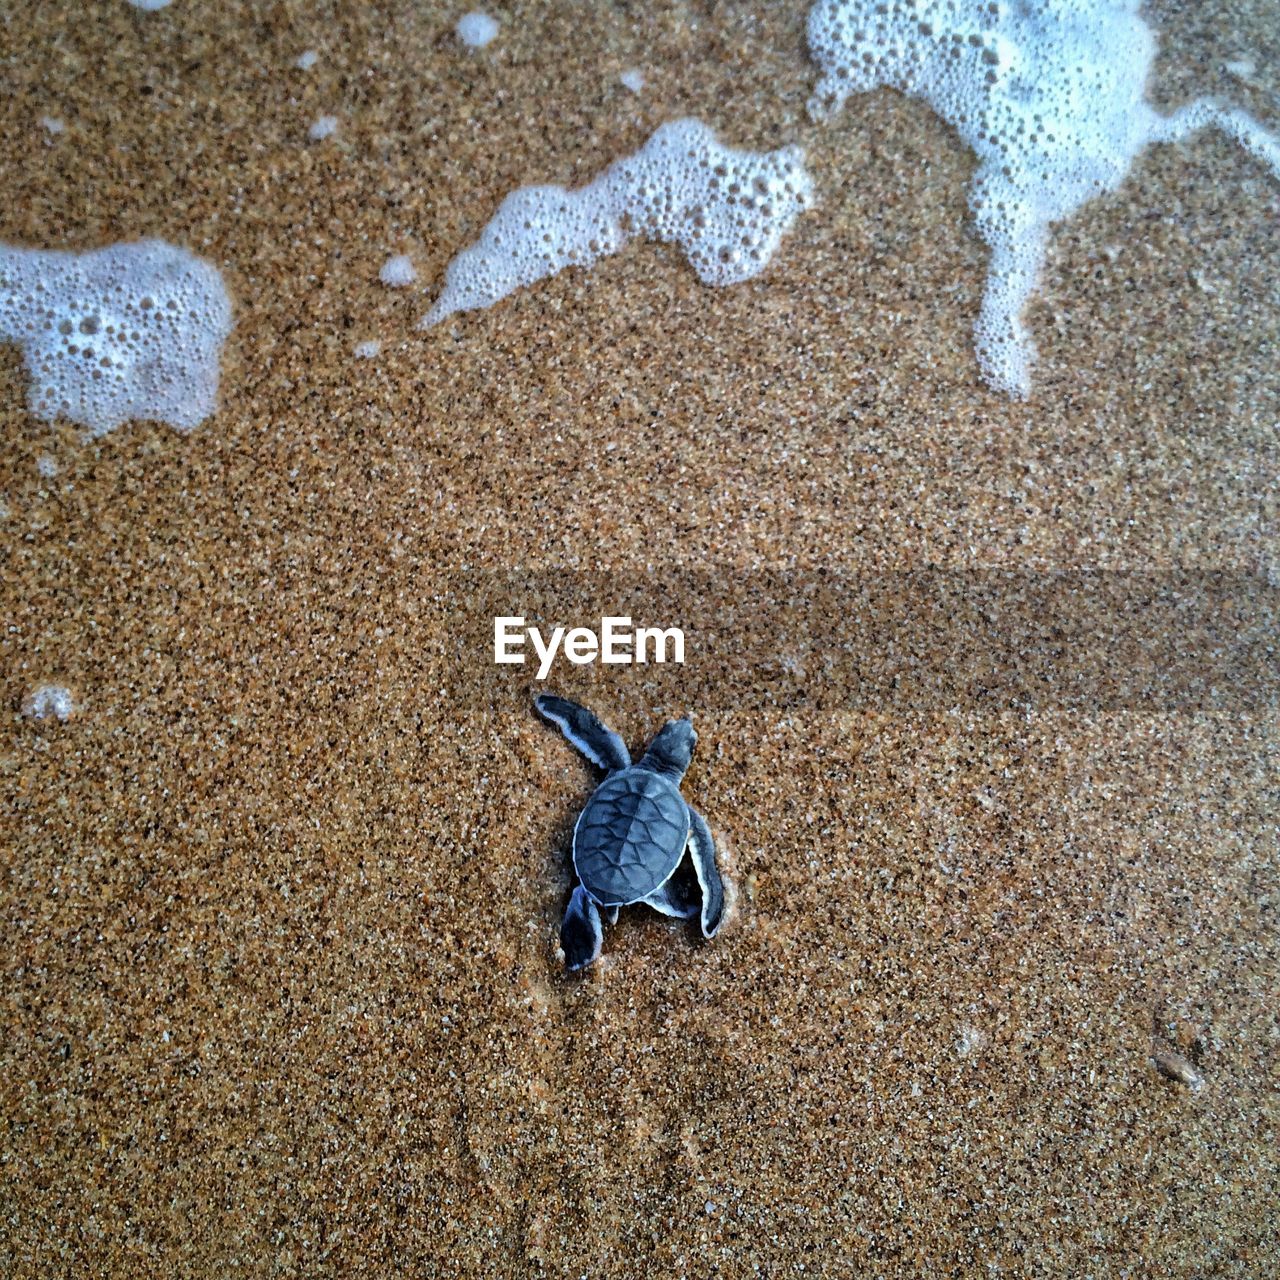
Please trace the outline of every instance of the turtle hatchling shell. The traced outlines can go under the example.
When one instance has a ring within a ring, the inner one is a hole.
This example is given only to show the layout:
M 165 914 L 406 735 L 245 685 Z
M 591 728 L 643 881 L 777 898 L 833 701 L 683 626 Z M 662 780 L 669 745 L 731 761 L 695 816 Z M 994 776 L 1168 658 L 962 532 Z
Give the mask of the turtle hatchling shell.
M 579 818 L 574 835 L 573 858 L 577 873 L 587 891 L 603 906 L 624 906 L 646 897 L 669 878 L 683 857 L 689 834 L 688 810 L 676 787 L 669 780 L 646 769 L 630 768 L 610 776 L 594 792 Z

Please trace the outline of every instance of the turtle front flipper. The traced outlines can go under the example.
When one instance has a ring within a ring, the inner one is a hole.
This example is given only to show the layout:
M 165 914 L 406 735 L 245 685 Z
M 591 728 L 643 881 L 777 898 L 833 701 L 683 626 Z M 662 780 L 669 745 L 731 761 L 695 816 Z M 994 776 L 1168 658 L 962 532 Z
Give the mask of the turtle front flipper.
M 623 739 L 605 726 L 591 711 L 577 703 L 552 695 L 540 695 L 535 701 L 535 708 L 541 717 L 558 727 L 569 742 L 573 745 L 591 762 L 601 768 L 611 771 L 625 769 L 631 765 L 631 757 Z
M 707 821 L 690 806 L 689 853 L 696 873 L 702 896 L 701 909 L 701 925 L 703 936 L 709 940 L 716 934 L 722 921 L 724 905 L 724 889 L 717 865 L 715 843 Z
M 561 932 L 561 943 L 565 956 L 567 969 L 577 971 L 594 963 L 600 955 L 603 938 L 602 925 L 597 905 L 579 884 L 574 890 L 562 921 Z

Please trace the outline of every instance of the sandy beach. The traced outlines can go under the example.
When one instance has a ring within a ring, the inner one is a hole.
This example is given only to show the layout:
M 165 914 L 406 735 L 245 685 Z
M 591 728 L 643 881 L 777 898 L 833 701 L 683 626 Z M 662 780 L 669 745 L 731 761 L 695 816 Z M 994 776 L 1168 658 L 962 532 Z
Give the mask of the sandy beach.
M 447 6 L 176 1 L 158 12 L 57 2 L 0 17 L 0 242 L 66 250 L 159 236 L 216 265 L 235 304 L 215 414 L 190 433 L 136 421 L 96 438 L 30 413 L 20 351 L 0 349 L 0 1270 L 7 1276 L 1081 1276 L 1266 1277 L 1280 1271 L 1280 938 L 1277 934 L 1280 560 L 1280 183 L 1223 135 L 1147 150 L 1122 186 L 1057 228 L 1029 321 L 1039 351 L 1030 398 L 1013 400 L 982 383 L 971 336 L 988 260 L 965 203 L 974 158 L 924 104 L 885 90 L 857 97 L 830 126 L 811 122 L 803 6 L 504 4 L 491 46 L 462 47 Z M 567 975 L 558 948 L 574 822 L 598 777 L 532 710 L 534 671 L 493 664 L 493 618 L 575 625 L 616 613 L 686 632 L 685 665 L 556 667 L 545 687 L 590 705 L 637 750 L 671 716 L 692 713 L 700 739 L 682 792 L 711 822 L 735 901 L 720 936 L 627 908 L 586 975 Z M 447 266 L 511 190 L 534 181 L 580 185 L 670 119 L 702 118 L 735 147 L 803 145 L 818 197 L 754 280 L 708 289 L 673 247 L 644 243 L 420 330 Z M 1162 43 L 1148 95 L 1163 110 L 1216 95 L 1280 130 L 1280 24 L 1271 1 L 1145 10 Z M 34 688 L 68 688 L 70 719 L 23 713 Z M 391 254 L 411 257 L 418 283 L 392 290 L 377 277 Z

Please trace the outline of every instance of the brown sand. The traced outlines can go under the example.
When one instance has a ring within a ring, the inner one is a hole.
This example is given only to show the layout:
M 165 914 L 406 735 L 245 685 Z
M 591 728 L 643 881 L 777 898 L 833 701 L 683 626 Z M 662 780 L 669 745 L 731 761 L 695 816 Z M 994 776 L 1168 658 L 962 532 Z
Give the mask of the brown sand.
M 1041 353 L 1032 400 L 1010 404 L 979 383 L 970 338 L 986 257 L 964 214 L 970 157 L 925 108 L 884 92 L 856 101 L 827 132 L 806 123 L 802 9 L 755 18 L 746 5 L 501 6 L 502 37 L 481 57 L 455 46 L 452 8 L 178 3 L 149 16 L 120 3 L 27 5 L 4 16 L 0 240 L 53 248 L 158 234 L 217 262 L 238 302 L 218 415 L 190 436 L 137 423 L 95 442 L 29 417 L 17 352 L 0 353 L 3 745 L 0 1271 L 7 1276 L 514 1275 L 1275 1275 L 1280 1257 L 1275 665 L 1280 315 L 1277 188 L 1260 167 L 1218 137 L 1149 151 L 1124 187 L 1061 229 L 1032 318 Z M 430 296 L 376 284 L 388 253 L 411 252 L 428 287 L 511 187 L 533 180 L 580 181 L 681 114 L 700 114 L 739 146 L 804 141 L 822 195 L 762 278 L 726 292 L 704 289 L 675 252 L 642 245 L 423 335 L 413 329 Z M 569 832 L 591 773 L 530 711 L 531 673 L 490 664 L 492 613 L 583 623 L 617 607 L 689 633 L 685 668 L 557 668 L 556 688 L 589 701 L 637 746 L 669 713 L 694 710 L 702 737 L 684 792 L 709 815 L 739 892 L 734 920 L 710 946 L 645 911 L 625 912 L 588 978 L 566 979 L 556 953 Z M 1279 125 L 1275 5 L 1253 0 L 1212 19 L 1162 3 L 1157 101 L 1221 92 Z M 22 718 L 23 694 L 56 678 L 83 704 L 67 725 Z M 335 139 L 310 145 L 306 129 L 325 112 L 343 121 Z M 1260 68 L 1247 86 L 1218 69 L 1244 55 Z M 639 98 L 616 83 L 630 65 L 648 76 Z

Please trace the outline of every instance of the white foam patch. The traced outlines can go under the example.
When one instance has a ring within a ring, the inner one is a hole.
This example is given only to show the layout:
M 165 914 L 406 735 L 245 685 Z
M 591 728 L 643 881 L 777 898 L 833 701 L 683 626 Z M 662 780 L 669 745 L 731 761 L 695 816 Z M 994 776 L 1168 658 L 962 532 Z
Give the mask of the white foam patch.
M 309 127 L 308 136 L 313 141 L 321 141 L 328 138 L 337 132 L 339 125 L 339 121 L 337 117 L 330 115 L 322 115 Z
M 410 258 L 406 255 L 397 255 L 389 258 L 380 269 L 379 278 L 382 283 L 390 287 L 402 288 L 413 284 L 417 278 L 417 274 Z
M 161 420 L 183 431 L 193 428 L 216 409 L 220 351 L 232 324 L 230 301 L 217 268 L 187 251 L 156 239 L 78 253 L 0 246 L 0 339 L 21 345 L 29 378 L 28 406 L 43 421 L 65 416 L 98 436 L 131 419 Z
M 381 340 L 364 340 L 355 346 L 353 353 L 356 358 L 363 359 L 373 359 L 381 352 Z
M 495 39 L 499 31 L 499 23 L 489 15 L 479 11 L 473 11 L 466 14 L 458 20 L 455 29 L 456 36 L 469 47 L 478 48 L 486 46 Z
M 65 132 L 65 123 L 60 119 L 46 115 L 42 115 L 39 119 L 40 124 L 49 135 L 59 135 Z
M 645 83 L 644 75 L 640 70 L 634 68 L 623 71 L 618 78 L 623 86 L 632 92 L 638 94 L 643 90 Z
M 28 692 L 22 703 L 22 714 L 28 718 L 40 720 L 55 719 L 64 722 L 70 719 L 76 709 L 72 693 L 67 687 L 48 684 L 39 686 Z
M 299 69 L 306 71 L 312 69 L 318 61 L 319 56 L 317 51 L 313 49 L 308 49 L 299 55 L 295 64 Z
M 42 454 L 37 459 L 36 465 L 38 474 L 43 478 L 51 479 L 57 476 L 59 468 L 56 460 L 51 454 Z
M 1180 139 L 1208 124 L 1222 128 L 1280 174 L 1280 153 L 1273 138 L 1245 114 L 1201 101 L 1166 119 L 1145 100 L 1145 86 L 1157 45 L 1134 0 L 1043 0 L 1035 5 L 997 0 L 819 0 L 809 14 L 807 38 L 822 75 L 809 107 L 814 118 L 829 118 L 851 94 L 886 86 L 927 101 L 975 152 L 980 162 L 969 195 L 978 230 L 992 251 L 987 286 L 974 335 L 983 376 L 995 387 L 1013 395 L 1026 395 L 1036 351 L 1020 317 L 1038 281 L 1051 224 L 1073 213 L 1091 198 L 1116 188 L 1149 142 Z
M 723 147 L 712 130 L 695 119 L 663 124 L 640 151 L 614 163 L 590 184 L 573 192 L 558 186 L 530 186 L 508 195 L 477 241 L 450 262 L 442 294 L 421 323 L 429 327 L 455 312 L 488 306 L 517 289 L 553 275 L 569 265 L 587 266 L 619 250 L 635 236 L 679 245 L 704 283 L 721 286 L 742 282 L 764 269 L 797 214 L 812 203 L 812 185 L 797 146 L 762 154 Z
M 171 0 L 127 0 L 134 7 L 145 12 L 154 12 L 166 7 L 171 3 Z

